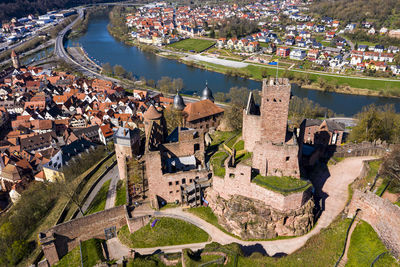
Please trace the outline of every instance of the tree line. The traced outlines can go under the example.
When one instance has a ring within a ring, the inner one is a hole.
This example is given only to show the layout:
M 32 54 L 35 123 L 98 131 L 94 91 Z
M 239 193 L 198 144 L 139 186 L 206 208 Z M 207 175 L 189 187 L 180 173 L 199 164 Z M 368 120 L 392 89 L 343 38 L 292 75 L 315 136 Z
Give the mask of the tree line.
M 359 23 L 370 20 L 374 22 L 377 27 L 385 27 L 400 28 L 400 21 L 397 16 L 400 12 L 400 1 L 396 0 L 339 0 L 335 1 L 327 0 L 317 0 L 311 5 L 310 10 L 317 16 L 321 17 L 328 16 L 341 21 L 341 23 L 357 22 Z
M 0 4 L 0 21 L 4 22 L 9 20 L 14 17 L 18 18 L 26 16 L 30 14 L 37 16 L 45 13 L 52 10 L 59 9 L 64 9 L 73 7 L 81 5 L 101 3 L 108 2 L 117 2 L 117 0 L 28 0 L 3 0 Z
M 11 207 L 9 211 L 0 218 L 0 266 L 15 266 L 30 255 L 31 252 L 39 245 L 34 241 L 27 242 L 32 234 L 52 210 L 60 198 L 71 199 L 74 203 L 77 199 L 75 192 L 77 184 L 76 178 L 82 173 L 99 161 L 106 155 L 105 146 L 98 146 L 95 150 L 88 153 L 84 153 L 74 158 L 64 170 L 65 180 L 52 183 L 48 182 L 31 182 L 26 190 L 21 195 L 19 200 Z

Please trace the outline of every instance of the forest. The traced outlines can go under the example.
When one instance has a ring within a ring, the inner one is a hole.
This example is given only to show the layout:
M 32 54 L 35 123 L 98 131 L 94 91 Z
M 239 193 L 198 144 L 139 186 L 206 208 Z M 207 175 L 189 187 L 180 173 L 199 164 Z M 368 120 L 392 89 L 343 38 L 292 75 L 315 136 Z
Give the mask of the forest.
M 0 3 L 0 21 L 4 22 L 8 21 L 14 17 L 18 18 L 26 16 L 30 14 L 36 15 L 40 15 L 46 13 L 47 11 L 61 9 L 69 8 L 85 4 L 92 4 L 106 2 L 117 2 L 117 0 L 2 0 Z
M 368 21 L 373 22 L 376 27 L 400 28 L 400 1 L 396 0 L 339 0 L 335 1 L 325 0 L 319 0 L 312 4 L 310 9 L 314 14 L 322 17 L 327 16 L 337 19 L 344 23 L 351 22 L 357 22 Z

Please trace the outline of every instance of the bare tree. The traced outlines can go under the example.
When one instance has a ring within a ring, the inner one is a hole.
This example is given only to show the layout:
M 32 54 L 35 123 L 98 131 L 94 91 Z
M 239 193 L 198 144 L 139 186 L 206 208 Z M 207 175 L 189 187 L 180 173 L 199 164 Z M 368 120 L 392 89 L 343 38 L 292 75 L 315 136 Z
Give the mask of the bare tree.
M 386 155 L 382 164 L 381 171 L 381 175 L 388 177 L 390 179 L 392 188 L 399 192 L 400 188 L 400 146 L 398 145 L 397 145 L 390 154 Z

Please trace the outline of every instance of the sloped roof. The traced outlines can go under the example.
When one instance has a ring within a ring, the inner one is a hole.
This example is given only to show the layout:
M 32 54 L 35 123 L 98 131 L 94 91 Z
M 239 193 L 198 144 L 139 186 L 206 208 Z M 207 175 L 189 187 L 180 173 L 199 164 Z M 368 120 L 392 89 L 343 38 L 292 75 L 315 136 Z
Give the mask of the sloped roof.
M 192 103 L 188 103 L 184 110 L 184 112 L 186 115 L 186 121 L 192 121 L 218 114 L 222 113 L 225 111 L 223 109 L 219 107 L 210 100 L 206 99 L 207 100 L 203 100 L 196 102 Z
M 156 109 L 153 105 L 150 105 L 150 106 L 147 110 L 143 115 L 146 120 L 151 120 L 160 119 L 162 117 L 162 113 L 161 113 L 158 111 Z

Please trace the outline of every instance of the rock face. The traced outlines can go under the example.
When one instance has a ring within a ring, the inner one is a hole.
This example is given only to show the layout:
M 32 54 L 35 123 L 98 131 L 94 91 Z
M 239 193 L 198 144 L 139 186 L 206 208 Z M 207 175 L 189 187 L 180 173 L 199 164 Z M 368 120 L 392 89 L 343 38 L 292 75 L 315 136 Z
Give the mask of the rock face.
M 299 236 L 304 234 L 311 230 L 314 220 L 313 210 L 314 208 L 314 202 L 313 198 L 307 201 L 303 206 L 296 210 L 286 211 L 277 210 L 269 206 L 265 202 L 238 195 L 234 195 L 229 199 L 224 199 L 217 193 L 211 189 L 207 194 L 211 208 L 217 217 L 220 225 L 230 232 L 244 239 L 270 239 L 279 236 Z

